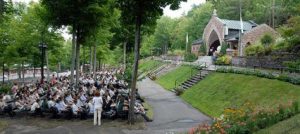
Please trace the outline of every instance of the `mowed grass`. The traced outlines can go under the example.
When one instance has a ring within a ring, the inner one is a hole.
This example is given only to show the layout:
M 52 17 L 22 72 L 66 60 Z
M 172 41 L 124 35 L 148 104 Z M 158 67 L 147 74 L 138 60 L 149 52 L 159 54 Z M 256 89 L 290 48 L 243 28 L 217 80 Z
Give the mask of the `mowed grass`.
M 286 103 L 292 100 L 296 100 L 300 101 L 300 86 L 293 85 L 285 82 L 252 76 L 242 75 L 238 74 L 220 73 L 214 73 L 209 75 L 203 80 L 198 83 L 191 88 L 185 91 L 181 96 L 185 101 L 189 103 L 194 107 L 207 114 L 214 117 L 219 117 L 225 108 L 232 107 L 238 107 L 247 102 L 251 103 L 258 108 L 274 108 L 281 104 Z
M 153 70 L 163 65 L 164 63 L 160 61 L 152 60 L 141 60 L 139 64 L 139 72 L 143 73 L 146 72 Z
M 300 114 L 297 115 L 292 117 L 291 118 L 278 123 L 268 128 L 261 130 L 255 133 L 258 134 L 299 134 L 300 132 Z
M 191 77 L 191 75 L 193 75 L 197 73 L 199 71 L 193 67 L 189 66 L 181 66 L 176 69 L 164 75 L 159 77 L 156 81 L 159 84 L 165 89 L 170 90 L 174 88 L 175 88 L 175 82 L 177 79 L 177 85 L 181 84 L 182 83 Z

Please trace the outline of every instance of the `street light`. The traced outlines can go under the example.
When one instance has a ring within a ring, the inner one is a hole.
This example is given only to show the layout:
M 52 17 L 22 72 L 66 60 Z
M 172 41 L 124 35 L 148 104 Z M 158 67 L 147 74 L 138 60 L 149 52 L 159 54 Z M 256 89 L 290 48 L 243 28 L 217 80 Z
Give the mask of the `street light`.
M 39 45 L 39 46 L 41 53 L 41 83 L 45 82 L 44 81 L 44 66 L 45 56 L 45 52 L 47 48 L 47 45 L 45 43 L 41 42 Z

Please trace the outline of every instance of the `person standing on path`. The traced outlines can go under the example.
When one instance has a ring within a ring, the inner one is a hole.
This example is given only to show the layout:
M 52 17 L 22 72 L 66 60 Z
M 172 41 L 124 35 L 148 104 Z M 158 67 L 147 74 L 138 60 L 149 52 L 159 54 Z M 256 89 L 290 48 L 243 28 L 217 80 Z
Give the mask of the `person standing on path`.
M 98 90 L 95 94 L 95 97 L 93 98 L 94 110 L 94 125 L 97 125 L 97 123 L 100 127 L 101 123 L 101 119 L 102 107 L 103 101 L 101 95 L 100 97 L 100 93 Z

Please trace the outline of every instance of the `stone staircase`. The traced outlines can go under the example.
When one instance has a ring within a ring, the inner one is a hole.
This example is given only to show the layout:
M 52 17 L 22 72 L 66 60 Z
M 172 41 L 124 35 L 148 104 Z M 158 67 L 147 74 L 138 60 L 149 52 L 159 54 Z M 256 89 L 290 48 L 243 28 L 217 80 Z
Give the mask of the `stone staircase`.
M 198 73 L 187 80 L 179 85 L 178 87 L 181 87 L 185 90 L 191 87 L 196 84 L 207 76 L 210 72 L 209 70 L 204 69 L 200 69 L 199 72 L 200 73 Z
M 168 64 L 170 63 L 163 65 L 156 69 L 148 73 L 147 75 L 151 80 L 155 80 L 156 76 L 161 74 L 167 70 L 174 68 L 174 64 Z

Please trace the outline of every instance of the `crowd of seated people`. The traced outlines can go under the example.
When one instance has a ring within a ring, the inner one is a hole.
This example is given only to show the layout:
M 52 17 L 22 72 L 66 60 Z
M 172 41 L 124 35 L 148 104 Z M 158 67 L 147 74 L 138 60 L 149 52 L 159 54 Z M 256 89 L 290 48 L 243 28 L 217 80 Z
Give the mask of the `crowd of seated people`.
M 39 116 L 43 117 L 48 115 L 52 118 L 62 118 L 69 119 L 76 118 L 85 119 L 93 117 L 94 113 L 94 109 L 93 98 L 96 92 L 99 92 L 102 99 L 103 99 L 102 110 L 102 118 L 107 118 L 111 119 L 120 118 L 126 119 L 128 116 L 130 98 L 129 95 L 129 90 L 125 81 L 117 78 L 116 75 L 124 73 L 119 69 L 110 69 L 105 71 L 101 71 L 94 74 L 96 79 L 91 75 L 81 75 L 77 87 L 71 86 L 69 76 L 64 76 L 56 77 L 53 75 L 50 81 L 46 81 L 41 84 L 41 82 L 30 83 L 23 86 L 18 86 L 18 84 L 14 84 L 9 93 L 0 93 L 0 114 L 5 115 L 14 116 L 22 113 L 26 116 L 32 115 L 33 116 Z M 143 101 L 137 92 L 136 104 L 134 108 L 136 114 L 142 115 L 146 121 L 152 121 L 145 114 L 145 110 L 142 105 Z

